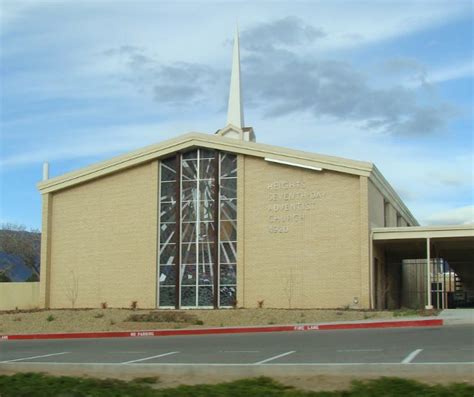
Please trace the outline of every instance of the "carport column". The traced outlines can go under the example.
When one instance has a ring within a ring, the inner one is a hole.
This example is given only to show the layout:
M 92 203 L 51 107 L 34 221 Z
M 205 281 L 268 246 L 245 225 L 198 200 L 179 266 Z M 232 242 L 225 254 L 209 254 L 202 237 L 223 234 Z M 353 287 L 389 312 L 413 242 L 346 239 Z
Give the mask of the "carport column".
M 426 285 L 427 299 L 427 304 L 424 309 L 431 309 L 433 308 L 431 300 L 431 268 L 430 264 L 431 260 L 430 255 L 430 239 L 431 238 L 427 237 L 426 242 L 426 256 L 427 254 L 426 270 L 427 274 L 426 277 L 427 287 Z

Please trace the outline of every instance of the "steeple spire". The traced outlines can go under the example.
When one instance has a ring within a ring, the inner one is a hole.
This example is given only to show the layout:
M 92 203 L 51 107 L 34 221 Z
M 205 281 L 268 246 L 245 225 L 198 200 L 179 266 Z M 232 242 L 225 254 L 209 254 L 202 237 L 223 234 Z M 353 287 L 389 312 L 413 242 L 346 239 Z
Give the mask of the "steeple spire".
M 244 127 L 244 120 L 242 100 L 240 70 L 240 56 L 239 35 L 238 26 L 235 33 L 233 52 L 232 70 L 231 75 L 230 89 L 228 107 L 228 112 L 227 123 L 241 129 Z
M 255 142 L 255 134 L 252 127 L 244 127 L 244 120 L 242 99 L 241 84 L 240 61 L 239 34 L 237 26 L 235 34 L 233 53 L 233 57 L 231 77 L 228 107 L 227 125 L 223 128 L 216 131 L 217 135 L 228 138 L 236 139 L 249 142 Z

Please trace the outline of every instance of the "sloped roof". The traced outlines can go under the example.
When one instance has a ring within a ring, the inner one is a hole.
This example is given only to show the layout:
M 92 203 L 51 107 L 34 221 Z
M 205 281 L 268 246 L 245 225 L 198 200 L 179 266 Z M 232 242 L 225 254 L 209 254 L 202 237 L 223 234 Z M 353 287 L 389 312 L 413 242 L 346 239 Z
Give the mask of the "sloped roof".
M 270 158 L 278 161 L 350 174 L 369 177 L 383 195 L 393 203 L 397 210 L 413 223 L 418 224 L 416 220 L 393 189 L 378 170 L 373 163 L 352 160 L 331 156 L 323 155 L 253 142 L 241 141 L 214 135 L 193 132 L 153 145 L 148 146 L 108 160 L 38 183 L 37 187 L 42 194 L 54 192 L 146 162 L 166 157 L 178 151 L 184 151 L 196 147 L 203 147 L 263 158 Z

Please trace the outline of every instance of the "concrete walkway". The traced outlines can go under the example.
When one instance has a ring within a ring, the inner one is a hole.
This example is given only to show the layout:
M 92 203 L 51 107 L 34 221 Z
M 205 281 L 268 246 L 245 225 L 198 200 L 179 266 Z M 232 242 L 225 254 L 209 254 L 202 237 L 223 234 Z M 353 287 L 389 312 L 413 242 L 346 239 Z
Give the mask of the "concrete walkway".
M 474 309 L 468 308 L 470 309 L 446 309 L 441 312 L 437 317 L 443 320 L 445 325 L 474 324 Z

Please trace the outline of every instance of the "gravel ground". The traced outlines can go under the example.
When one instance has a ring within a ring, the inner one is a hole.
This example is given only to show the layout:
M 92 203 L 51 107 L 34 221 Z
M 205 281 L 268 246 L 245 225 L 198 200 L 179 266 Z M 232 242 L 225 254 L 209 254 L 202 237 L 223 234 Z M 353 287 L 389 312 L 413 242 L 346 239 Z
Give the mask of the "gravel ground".
M 393 313 L 389 311 L 326 310 L 308 309 L 246 309 L 165 311 L 153 310 L 107 309 L 63 309 L 61 310 L 42 310 L 27 312 L 0 312 L 0 334 L 68 332 L 139 330 L 167 329 L 197 327 L 241 326 L 252 325 L 291 324 L 305 323 L 350 321 L 368 319 L 384 319 L 393 318 Z M 130 315 L 144 315 L 151 320 L 164 316 L 160 321 L 127 321 Z M 172 321 L 175 313 L 181 317 L 185 317 L 188 321 Z

